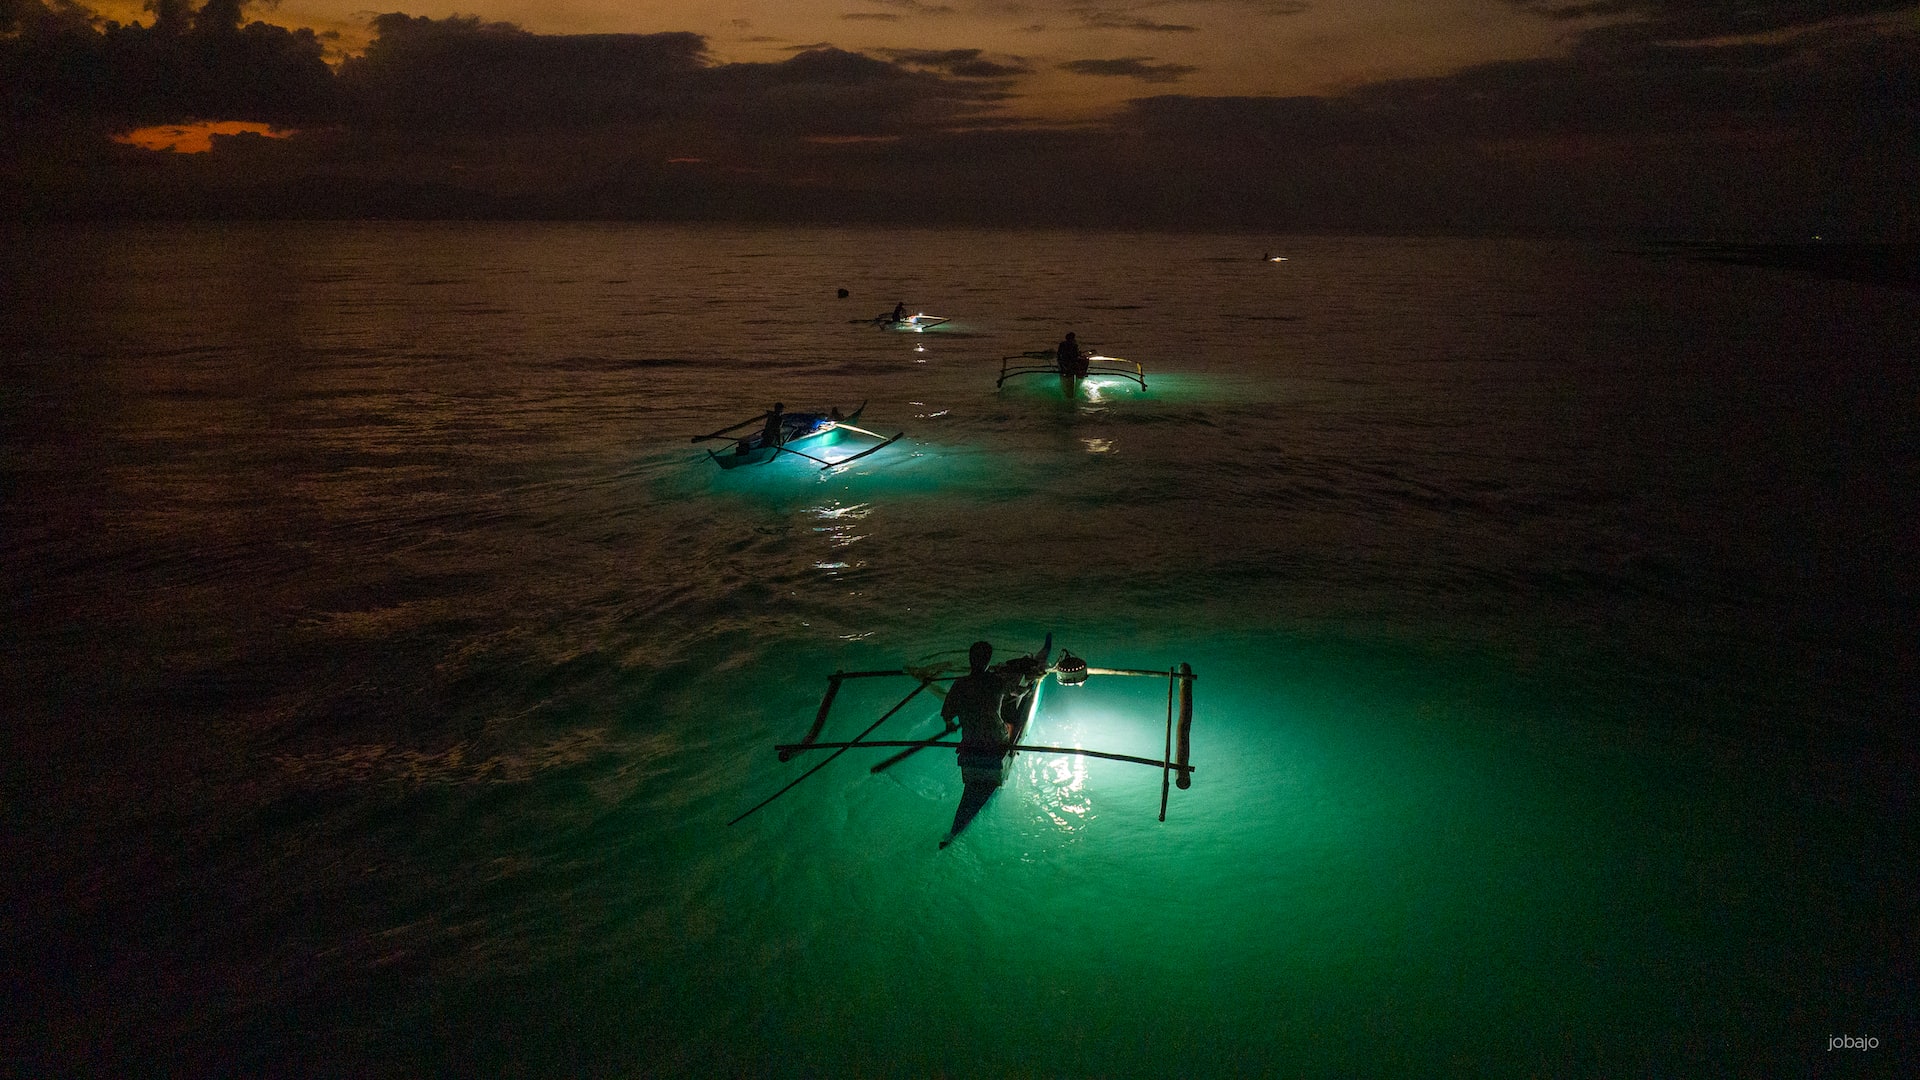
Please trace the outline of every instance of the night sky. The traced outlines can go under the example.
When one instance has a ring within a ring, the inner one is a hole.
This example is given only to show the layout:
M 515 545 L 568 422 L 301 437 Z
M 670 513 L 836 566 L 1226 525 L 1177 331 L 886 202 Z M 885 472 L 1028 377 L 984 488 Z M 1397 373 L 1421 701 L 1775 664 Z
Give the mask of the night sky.
M 822 221 L 1327 231 L 1615 234 L 1701 238 L 1913 240 L 1920 223 L 1920 7 L 1906 0 L 1158 0 L 1142 3 L 860 0 L 829 4 L 497 0 L 473 15 L 438 5 L 373 16 L 355 0 L 84 5 L 62 0 L 0 0 L 0 64 L 5 96 L 0 209 L 8 217 L 484 217 Z

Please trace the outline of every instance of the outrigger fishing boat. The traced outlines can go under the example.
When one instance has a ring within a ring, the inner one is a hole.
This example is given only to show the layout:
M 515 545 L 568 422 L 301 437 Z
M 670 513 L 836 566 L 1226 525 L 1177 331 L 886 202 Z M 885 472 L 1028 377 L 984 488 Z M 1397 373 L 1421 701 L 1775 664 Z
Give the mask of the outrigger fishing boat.
M 1054 375 L 1060 377 L 1063 393 L 1070 397 L 1076 396 L 1080 383 L 1087 378 L 1096 376 L 1117 378 L 1135 383 L 1144 391 L 1147 387 L 1143 366 L 1136 362 L 1095 353 L 1083 356 L 1080 370 L 1065 370 L 1060 366 L 1057 349 L 1029 351 L 1004 357 L 1000 374 L 996 382 L 997 389 L 1013 378 L 1026 375 Z
M 880 774 L 926 748 L 955 748 L 962 774 L 963 792 L 950 829 L 938 846 L 945 849 L 973 821 L 1008 777 L 1014 755 L 1024 753 L 1071 755 L 1142 764 L 1163 770 L 1159 820 L 1165 821 L 1170 787 L 1190 788 L 1194 769 L 1189 760 L 1195 674 L 1186 662 L 1166 670 L 1093 667 L 1064 649 L 1059 659 L 1049 664 L 1052 634 L 1039 651 L 992 667 L 1013 688 L 1002 700 L 1002 716 L 1013 728 L 1013 741 L 999 754 L 962 746 L 951 723 L 940 735 L 918 740 L 873 740 L 866 738 L 926 689 L 944 697 L 946 687 L 962 675 L 958 665 L 906 666 L 899 669 L 832 673 L 811 727 L 801 741 L 774 747 L 782 763 L 804 752 L 832 751 L 829 756 L 727 824 L 735 824 L 767 805 L 850 749 L 894 749 L 898 751 L 869 770 Z M 1024 740 L 1040 711 L 1042 685 L 1050 676 L 1059 687 L 1079 686 L 1095 675 L 1168 679 L 1168 702 L 1165 751 L 1160 759 L 1080 748 L 1030 744 Z M 818 741 L 843 682 L 871 678 L 908 678 L 918 681 L 916 686 L 851 741 Z
M 887 437 L 852 424 L 864 412 L 865 402 L 848 414 L 841 414 L 837 408 L 825 413 L 784 412 L 781 416 L 781 442 L 768 446 L 764 428 L 742 437 L 729 434 L 755 424 L 765 424 L 767 413 L 710 434 L 691 437 L 692 443 L 729 437 L 735 443 L 730 450 L 708 453 L 724 469 L 767 463 L 782 453 L 788 453 L 820 464 L 823 470 L 843 465 L 881 450 L 901 437 L 904 432 Z M 795 443 L 807 443 L 813 449 L 825 444 L 836 432 L 852 432 L 879 440 L 877 444 L 855 454 L 836 460 L 829 460 L 796 448 Z
M 929 314 L 922 312 L 897 318 L 889 311 L 869 319 L 851 320 L 856 323 L 865 324 L 869 323 L 885 329 L 918 332 L 949 322 L 949 318 Z

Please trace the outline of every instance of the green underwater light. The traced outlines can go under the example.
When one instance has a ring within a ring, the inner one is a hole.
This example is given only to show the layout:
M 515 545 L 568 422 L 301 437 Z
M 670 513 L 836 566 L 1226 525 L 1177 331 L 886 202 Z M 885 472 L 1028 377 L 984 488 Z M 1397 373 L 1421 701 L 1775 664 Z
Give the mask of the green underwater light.
M 1136 394 L 1144 391 L 1125 380 L 1114 378 L 1090 377 L 1081 381 L 1080 386 L 1086 400 L 1090 402 L 1100 402 L 1124 389 L 1128 394 Z
M 714 496 L 780 504 L 795 499 L 806 499 L 809 505 L 826 496 L 864 501 L 878 495 L 913 497 L 981 491 L 1003 499 L 1033 489 L 1043 477 L 1036 467 L 1011 470 L 988 453 L 957 444 L 924 442 L 909 435 L 879 453 L 835 468 L 823 469 L 807 461 L 771 461 L 759 466 L 720 471 L 691 461 L 685 469 L 674 470 L 671 498 Z M 834 459 L 839 455 L 829 447 L 823 457 Z

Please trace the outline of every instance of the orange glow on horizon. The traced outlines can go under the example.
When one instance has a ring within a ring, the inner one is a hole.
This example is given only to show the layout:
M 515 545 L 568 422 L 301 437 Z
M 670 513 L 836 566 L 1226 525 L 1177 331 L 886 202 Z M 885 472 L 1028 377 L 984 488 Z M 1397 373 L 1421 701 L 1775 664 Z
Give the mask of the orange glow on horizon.
M 297 133 L 292 129 L 278 129 L 263 123 L 236 121 L 216 121 L 177 125 L 163 125 L 141 128 L 112 137 L 114 142 L 154 151 L 167 151 L 192 154 L 212 151 L 212 137 L 253 134 L 269 138 L 287 138 Z

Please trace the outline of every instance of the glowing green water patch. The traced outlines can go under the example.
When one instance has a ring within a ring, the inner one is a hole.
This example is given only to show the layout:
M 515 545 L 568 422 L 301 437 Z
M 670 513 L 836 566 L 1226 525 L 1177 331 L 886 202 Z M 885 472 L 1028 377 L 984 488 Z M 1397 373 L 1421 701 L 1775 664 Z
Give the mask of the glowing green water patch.
M 914 316 L 907 322 L 890 327 L 897 332 L 916 335 L 935 335 L 949 333 L 964 329 L 965 324 L 949 318 L 938 321 L 913 321 L 937 317 Z
M 1225 403 L 1264 399 L 1263 393 L 1254 380 L 1245 376 L 1183 371 L 1162 373 L 1149 370 L 1146 375 L 1146 388 L 1121 377 L 1095 375 L 1081 381 L 1077 392 L 1068 398 L 1063 380 L 1053 375 L 1024 376 L 1010 379 L 999 388 L 1000 395 L 1008 400 L 1027 401 L 1048 401 L 1058 404 L 1070 402 L 1084 406 L 1122 405 L 1135 403 L 1198 404 Z
M 1859 928 L 1864 915 L 1835 907 L 1822 848 L 1796 843 L 1807 809 L 1639 744 L 1617 744 L 1606 724 L 1568 715 L 1540 688 L 1516 694 L 1499 667 L 1421 644 L 1145 628 L 1119 648 L 1096 632 L 1063 628 L 1055 639 L 1099 666 L 1195 665 L 1194 787 L 1173 793 L 1165 823 L 1157 820 L 1160 771 L 1123 763 L 1026 753 L 960 841 L 938 849 L 963 789 L 952 750 L 929 750 L 878 776 L 869 771 L 882 753 L 853 751 L 726 839 L 740 850 L 739 886 L 757 923 L 716 933 L 715 958 L 790 939 L 798 943 L 732 982 L 829 1003 L 781 1031 L 733 1033 L 752 1047 L 830 1066 L 850 1043 L 873 1048 L 870 1064 L 935 1075 L 961 1061 L 1007 1075 L 1051 1054 L 1078 1075 L 1152 1075 L 1107 1039 L 1063 1040 L 1057 1018 L 1068 1011 L 1120 1031 L 1144 1016 L 1163 1018 L 1169 1053 L 1219 1053 L 1238 1061 L 1305 1063 L 1313 1074 L 1369 1073 L 1376 1057 L 1342 1048 L 1390 1037 L 1398 1063 L 1471 1060 L 1481 1075 L 1557 1075 L 1564 1043 L 1632 1068 L 1645 1044 L 1670 1059 L 1692 1035 L 1664 1028 L 1697 1001 L 1763 999 L 1792 1007 L 1824 1001 L 1815 931 L 1826 919 Z M 1096 675 L 1082 688 L 1045 686 L 1028 742 L 1159 753 L 1165 745 L 1166 683 Z M 856 709 L 844 692 L 826 737 L 849 738 L 912 688 L 911 680 L 876 680 Z M 894 1022 L 873 988 L 876 970 L 894 985 L 947 987 L 911 1024 Z M 735 813 L 796 775 L 804 761 L 778 766 L 756 756 L 752 782 L 709 813 Z M 924 692 L 875 734 L 908 739 L 940 731 L 936 705 Z M 812 665 L 801 678 L 780 732 L 804 731 L 826 670 Z M 1707 1016 L 1698 1037 L 1724 1049 L 1741 1038 L 1738 1018 Z M 900 652 L 861 644 L 845 650 L 846 665 L 897 662 Z M 986 633 L 1004 647 L 1032 647 L 1011 624 L 988 620 Z M 952 661 L 972 627 L 914 628 L 953 642 Z M 1509 1039 L 1515 1024 L 1559 1040 L 1546 1048 Z M 1843 836 L 1845 821 L 1816 819 L 1817 836 Z M 1009 1002 L 1055 1019 L 1009 1020 Z M 1235 1068 L 1201 1065 L 1194 1076 L 1236 1075 Z M 1065 914 L 1050 920 L 1007 918 L 1041 910 Z M 1178 945 L 1115 950 L 1114 941 Z
M 1259 399 L 1264 400 L 1267 393 L 1251 378 L 1245 375 L 1185 370 L 1157 371 L 1149 370 L 1147 374 L 1147 396 L 1160 402 L 1185 404 L 1225 403 Z
M 908 436 L 877 453 L 847 465 L 824 469 L 810 461 L 785 454 L 763 465 L 724 470 L 707 469 L 705 490 L 718 494 L 742 494 L 777 498 L 798 495 L 816 499 L 827 495 L 863 498 L 879 494 L 921 495 L 960 489 L 989 488 L 1005 471 L 984 452 L 953 445 L 923 442 Z M 818 456 L 832 461 L 862 447 L 850 441 L 846 448 L 833 448 Z
M 1040 374 L 1010 378 L 1000 386 L 999 392 L 1009 399 L 1038 399 L 1056 401 L 1097 402 L 1114 401 L 1146 394 L 1136 382 L 1113 376 L 1091 376 L 1080 381 L 1069 395 L 1070 382 L 1052 374 Z
M 1083 749 L 1159 760 L 1168 747 L 1169 679 L 1146 677 L 1094 676 L 1081 686 L 1063 686 L 1049 679 L 1039 711 L 1024 741 L 1031 745 Z M 1017 758 L 1015 772 L 1031 788 L 1029 820 L 1060 834 L 1078 834 L 1104 814 L 1143 814 L 1157 819 L 1162 769 L 1136 763 L 1073 755 L 1033 753 Z

